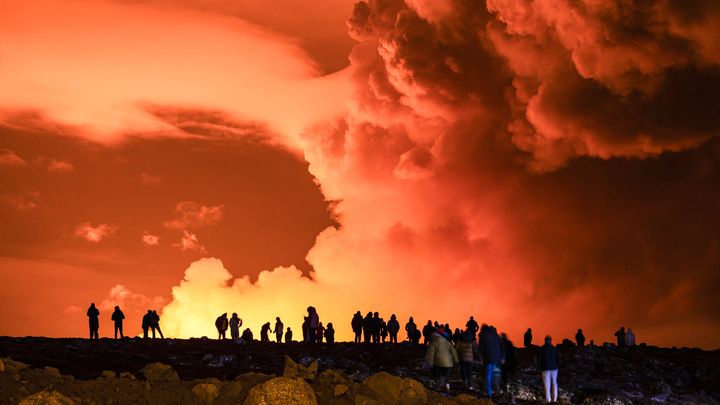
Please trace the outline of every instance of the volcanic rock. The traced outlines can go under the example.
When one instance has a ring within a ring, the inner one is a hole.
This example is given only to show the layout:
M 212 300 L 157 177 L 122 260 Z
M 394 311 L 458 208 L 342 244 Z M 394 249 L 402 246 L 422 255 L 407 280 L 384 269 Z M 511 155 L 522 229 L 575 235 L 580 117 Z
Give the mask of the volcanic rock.
M 214 400 L 220 396 L 220 391 L 215 384 L 207 383 L 201 383 L 195 385 L 192 389 L 192 393 L 198 398 L 201 403 L 206 404 L 211 404 Z
M 28 396 L 19 401 L 19 405 L 75 405 L 75 402 L 71 399 L 67 397 L 56 391 L 49 392 L 45 391 L 41 391 L 34 394 Z
M 364 381 L 363 385 L 375 393 L 383 403 L 392 404 L 414 404 L 427 402 L 427 390 L 418 382 L 411 379 L 394 376 L 385 372 L 381 372 L 371 376 Z
M 310 385 L 300 378 L 293 378 L 284 376 L 274 378 L 252 388 L 244 402 L 245 405 L 295 404 L 300 405 L 317 405 L 316 396 Z
M 150 382 L 162 382 L 179 381 L 179 377 L 172 367 L 168 365 L 160 363 L 152 363 L 144 367 L 142 371 L 146 378 Z

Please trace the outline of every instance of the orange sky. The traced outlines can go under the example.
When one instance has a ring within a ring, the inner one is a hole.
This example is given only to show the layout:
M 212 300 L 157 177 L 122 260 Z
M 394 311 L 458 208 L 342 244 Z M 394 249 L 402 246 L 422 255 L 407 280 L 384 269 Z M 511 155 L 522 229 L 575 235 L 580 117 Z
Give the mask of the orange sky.
M 273 8 L 210 0 L 31 0 L 0 5 L 0 298 L 0 335 L 85 336 L 87 306 L 93 301 L 101 307 L 101 335 L 109 336 L 111 307 L 121 304 L 128 316 L 128 331 L 139 332 L 140 315 L 149 308 L 159 309 L 166 336 L 213 336 L 213 319 L 222 312 L 237 312 L 258 334 L 260 324 L 280 315 L 298 336 L 305 307 L 317 306 L 322 322 L 333 322 L 341 339 L 349 338 L 349 319 L 356 310 L 443 321 L 461 327 L 470 314 L 518 338 L 529 325 L 540 335 L 571 336 L 579 326 L 596 342 L 609 341 L 618 325 L 634 328 L 640 341 L 664 345 L 720 347 L 720 315 L 716 292 L 720 284 L 720 102 L 720 49 L 717 45 L 720 6 L 699 1 L 669 2 L 486 0 L 482 8 L 471 0 L 281 1 Z

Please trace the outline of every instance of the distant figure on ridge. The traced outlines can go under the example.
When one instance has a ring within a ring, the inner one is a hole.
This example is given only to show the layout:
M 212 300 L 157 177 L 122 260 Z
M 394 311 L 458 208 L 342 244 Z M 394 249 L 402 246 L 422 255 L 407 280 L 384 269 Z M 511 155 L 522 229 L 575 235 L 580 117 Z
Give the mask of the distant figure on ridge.
M 151 310 L 147 310 L 149 311 L 143 316 L 142 321 L 143 338 L 146 339 L 148 338 L 148 332 L 151 326 L 152 322 L 153 314 Z M 154 339 L 154 335 L 153 333 L 153 337 Z
M 457 352 L 449 340 L 443 336 L 444 330 L 440 327 L 433 335 L 432 341 L 428 347 L 425 359 L 432 367 L 432 373 L 435 380 L 435 385 L 436 389 L 449 390 L 448 378 L 452 369 L 459 361 Z
M 229 321 L 229 325 L 231 333 L 231 337 L 234 341 L 235 340 L 239 339 L 240 335 L 240 328 L 244 322 L 238 317 L 237 313 L 233 313 Z
M 249 328 L 246 328 L 243 332 L 241 336 L 241 338 L 245 341 L 249 343 L 254 341 L 254 338 L 252 332 Z
M 425 345 L 429 345 L 433 336 L 433 333 L 436 331 L 437 327 L 433 326 L 432 322 L 429 319 L 427 323 L 423 328 L 422 333 L 424 340 L 423 344 L 424 343 Z
M 266 323 L 262 325 L 260 333 L 261 338 L 261 342 L 270 342 L 269 335 L 271 327 L 270 322 L 266 322 Z
M 379 313 L 375 312 L 372 319 L 371 328 L 371 332 L 372 342 L 374 343 L 378 343 L 380 342 L 380 338 L 381 320 L 379 317 Z
M 619 330 L 615 332 L 614 336 L 616 336 L 616 340 L 618 348 L 619 347 L 624 347 L 625 345 L 625 331 L 624 327 L 620 327 L 620 329 Z
M 584 346 L 585 342 L 585 337 L 583 333 L 582 329 L 578 329 L 576 334 L 575 337 L 576 343 L 578 347 L 580 347 Z
M 224 313 L 218 317 L 215 322 L 215 325 L 219 335 L 218 339 L 226 339 L 226 332 L 228 328 L 229 324 L 227 316 L 227 313 Z
M 363 318 L 360 311 L 357 311 L 354 315 L 351 322 L 351 326 L 355 336 L 354 339 L 354 343 L 360 343 L 362 340 L 363 322 Z
M 327 327 L 325 331 L 325 338 L 328 344 L 333 344 L 334 342 L 335 331 L 332 323 L 328 323 Z
M 293 334 L 291 328 L 289 327 L 287 327 L 287 329 L 285 333 L 285 342 L 287 343 L 291 343 L 293 338 Z
M 542 375 L 546 402 L 557 402 L 558 391 L 557 380 L 557 376 L 559 365 L 559 356 L 556 348 L 552 344 L 552 340 L 550 336 L 545 336 L 545 344 L 540 349 L 538 353 L 538 362 Z
M 626 333 L 625 336 L 625 345 L 629 347 L 635 346 L 636 342 L 635 334 L 634 333 L 631 328 L 628 328 Z
M 308 334 L 309 342 L 313 344 L 316 340 L 317 334 L 317 329 L 320 323 L 320 319 L 316 309 L 312 306 L 307 307 L 308 315 Z
M 99 316 L 100 314 L 98 309 L 96 308 L 94 303 L 91 304 L 87 311 L 87 315 L 89 319 L 89 325 L 90 339 L 99 339 Z
M 124 338 L 123 331 L 123 321 L 125 318 L 124 313 L 120 310 L 119 306 L 115 306 L 114 311 L 110 319 L 114 322 L 114 335 L 115 339 L 118 339 L 118 334 L 119 332 L 120 338 Z
M 412 316 L 411 316 L 405 326 L 405 329 L 407 333 L 408 339 L 411 343 L 416 343 L 415 341 L 416 337 L 417 327 Z M 419 342 L 419 337 L 418 340 Z
M 389 334 L 390 342 L 391 343 L 397 343 L 397 335 L 399 331 L 400 326 L 395 314 L 392 314 L 390 319 L 387 324 L 387 329 Z
M 532 333 L 532 329 L 530 328 L 528 328 L 524 335 L 523 343 L 525 348 L 530 348 L 532 345 L 532 340 L 533 338 Z
M 460 362 L 460 370 L 465 389 L 473 389 L 472 385 L 473 377 L 473 366 L 476 360 L 480 358 L 480 355 L 477 344 L 474 338 L 474 334 L 468 329 L 461 337 L 457 344 L 457 351 Z
M 305 315 L 302 325 L 302 331 L 303 337 L 302 341 L 304 342 L 308 342 L 309 340 L 309 317 Z
M 388 335 L 387 323 L 385 322 L 383 318 L 380 318 L 380 338 L 382 343 L 385 343 L 385 341 Z
M 152 313 L 150 326 L 152 330 L 153 334 L 153 338 L 155 338 L 155 331 L 157 330 L 162 340 L 164 337 L 159 324 L 160 320 L 160 316 L 158 315 L 156 310 L 153 310 Z
M 274 332 L 276 336 L 276 341 L 279 343 L 283 342 L 282 341 L 283 335 L 283 330 L 284 326 L 280 318 L 276 316 L 276 321 L 274 329 Z
M 473 316 L 471 316 L 466 324 L 466 331 L 470 332 L 473 336 L 473 340 L 479 329 L 479 324 L 475 321 Z
M 316 330 L 316 340 L 314 340 L 318 343 L 322 343 L 322 342 L 324 338 L 325 328 L 322 323 L 323 322 L 319 322 L 318 326 Z

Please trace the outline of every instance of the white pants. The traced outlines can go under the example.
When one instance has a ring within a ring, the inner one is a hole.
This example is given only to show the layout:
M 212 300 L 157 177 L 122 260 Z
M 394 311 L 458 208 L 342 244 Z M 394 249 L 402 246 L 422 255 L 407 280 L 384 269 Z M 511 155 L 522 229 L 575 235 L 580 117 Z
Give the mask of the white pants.
M 558 370 L 556 369 L 554 370 L 548 370 L 542 371 L 543 382 L 545 391 L 545 396 L 546 402 L 556 402 L 558 394 L 557 375 Z M 551 394 L 551 388 L 552 390 L 552 397 Z

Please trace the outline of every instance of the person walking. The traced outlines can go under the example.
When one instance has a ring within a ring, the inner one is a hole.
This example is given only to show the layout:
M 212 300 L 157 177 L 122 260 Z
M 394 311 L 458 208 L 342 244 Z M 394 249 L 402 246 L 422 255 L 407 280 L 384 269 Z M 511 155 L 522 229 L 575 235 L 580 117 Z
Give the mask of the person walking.
M 472 390 L 473 374 L 473 366 L 475 362 L 480 356 L 479 350 L 472 331 L 469 330 L 462 334 L 456 346 L 460 363 L 461 378 L 466 389 Z
M 543 382 L 546 402 L 557 402 L 558 391 L 557 380 L 557 376 L 559 365 L 559 356 L 556 348 L 552 344 L 552 339 L 549 335 L 545 337 L 545 344 L 540 349 L 538 353 L 538 363 L 541 371 Z
M 456 350 L 451 343 L 450 340 L 443 336 L 444 330 L 440 327 L 433 335 L 432 340 L 428 347 L 425 358 L 426 362 L 432 366 L 432 371 L 435 382 L 436 389 L 442 389 L 448 391 L 450 387 L 448 381 L 450 373 L 454 365 L 460 361 Z
M 99 316 L 100 314 L 94 303 L 91 304 L 87 311 L 87 315 L 89 320 L 89 325 L 90 339 L 99 339 Z
M 500 340 L 496 333 L 492 328 L 485 324 L 483 324 L 480 331 L 480 339 L 479 346 L 481 355 L 485 365 L 485 377 L 486 391 L 488 399 L 492 399 L 493 389 L 493 376 L 495 373 L 495 368 L 500 365 L 501 357 L 501 353 Z
M 118 334 L 119 332 L 120 338 L 124 338 L 123 331 L 123 321 L 125 318 L 124 313 L 120 310 L 119 306 L 115 306 L 114 311 L 110 319 L 114 322 L 114 338 L 118 340 Z

